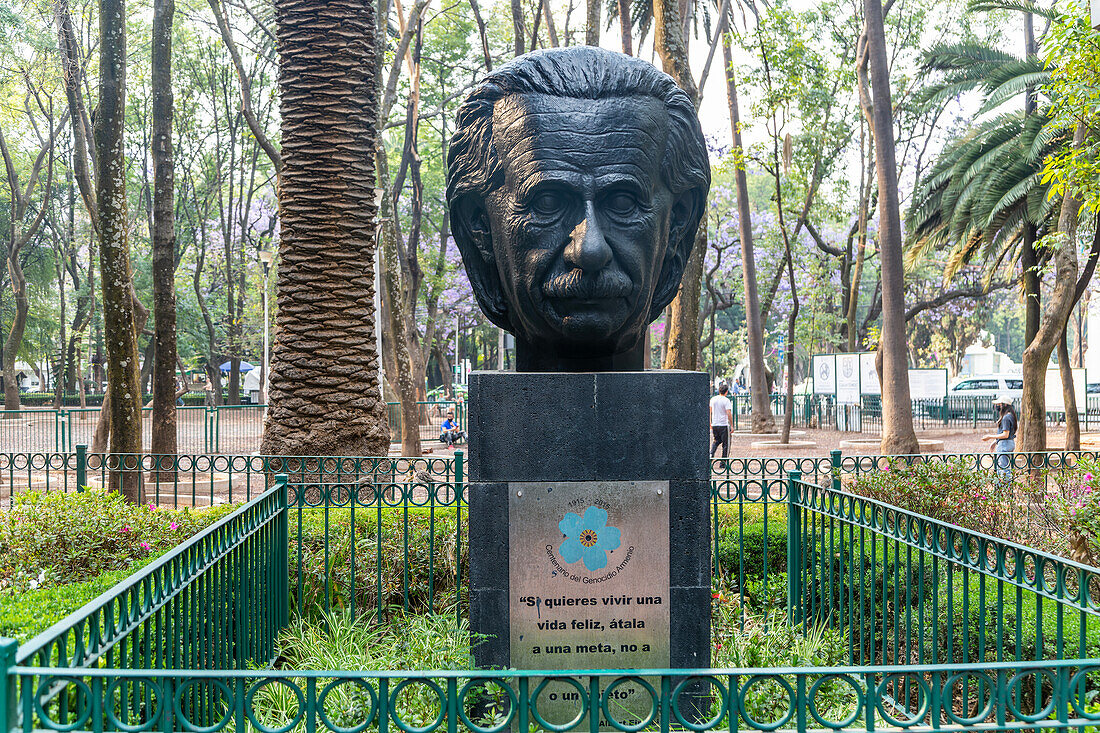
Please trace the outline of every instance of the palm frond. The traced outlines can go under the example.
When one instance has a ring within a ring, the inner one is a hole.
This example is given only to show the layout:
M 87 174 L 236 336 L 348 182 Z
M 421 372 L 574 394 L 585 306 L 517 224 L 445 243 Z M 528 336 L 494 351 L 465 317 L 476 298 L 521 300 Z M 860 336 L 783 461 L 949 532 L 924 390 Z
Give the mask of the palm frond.
M 955 71 L 964 70 L 981 80 L 981 73 L 1008 63 L 1021 60 L 1016 56 L 980 43 L 970 42 L 937 43 L 925 53 L 921 68 L 930 71 Z
M 1030 0 L 969 0 L 968 5 L 968 11 L 973 12 L 977 11 L 984 12 L 1003 10 L 1033 14 L 1053 21 L 1056 17 L 1056 12 L 1051 8 L 1045 8 Z
M 995 109 L 1007 101 L 1022 94 L 1030 87 L 1034 89 L 1049 83 L 1050 79 L 1050 72 L 1046 70 L 1039 70 L 1013 75 L 1001 82 L 988 93 L 977 115 L 983 115 Z

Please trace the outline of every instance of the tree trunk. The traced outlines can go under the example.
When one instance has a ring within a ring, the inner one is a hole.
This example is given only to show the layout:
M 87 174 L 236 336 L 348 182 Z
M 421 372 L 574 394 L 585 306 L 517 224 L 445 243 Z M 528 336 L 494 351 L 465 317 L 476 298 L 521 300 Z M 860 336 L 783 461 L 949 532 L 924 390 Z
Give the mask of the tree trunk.
M 599 46 L 600 40 L 601 4 L 602 0 L 586 0 L 586 21 L 585 44 L 591 46 Z
M 275 4 L 279 56 L 283 161 L 279 191 L 282 220 L 278 280 L 278 310 L 272 356 L 268 412 L 260 451 L 268 455 L 329 455 L 386 456 L 390 444 L 386 407 L 380 396 L 374 324 L 374 257 L 377 207 L 374 193 L 379 94 L 374 3 L 362 0 L 277 0 Z
M 671 306 L 667 331 L 668 345 L 663 366 L 667 369 L 697 370 L 701 362 L 699 339 L 699 327 L 701 283 L 707 240 L 706 224 L 700 226 L 693 249 L 687 261 L 679 291 Z M 678 0 L 655 0 L 653 7 L 655 35 L 654 40 L 656 50 L 661 59 L 663 70 L 670 75 L 694 103 L 698 105 L 699 95 L 690 67 Z
M 472 12 L 478 31 L 482 49 L 484 64 L 485 62 L 486 72 L 492 71 L 492 59 L 489 46 L 486 27 L 483 19 L 481 15 L 479 6 L 477 0 L 469 0 Z
M 4 385 L 4 410 L 20 410 L 19 388 L 15 376 L 15 363 L 25 331 L 29 309 L 26 281 L 19 258 L 21 249 L 34 237 L 44 219 L 52 189 L 54 128 L 52 118 L 47 120 L 50 131 L 49 139 L 35 158 L 25 190 L 21 188 L 17 171 L 3 135 L 0 130 L 0 157 L 3 161 L 9 187 L 10 205 L 10 214 L 6 262 L 14 299 L 15 311 L 9 331 L 3 345 L 2 354 Z M 43 204 L 37 216 L 24 228 L 23 223 L 32 193 L 40 177 L 42 165 L 47 156 L 49 162 Z
M 701 368 L 700 329 L 700 303 L 702 275 L 707 244 L 707 232 L 705 222 L 698 230 L 694 247 L 687 261 L 682 281 L 677 295 L 671 305 L 671 315 L 669 320 L 668 345 L 663 366 L 667 369 L 697 370 Z
M 873 98 L 873 128 L 879 199 L 879 232 L 882 293 L 882 330 L 880 339 L 882 400 L 882 431 L 881 450 L 884 455 L 915 454 L 920 451 L 913 425 L 908 375 L 904 298 L 903 244 L 901 228 L 888 61 L 881 0 L 864 0 L 868 57 Z
M 131 267 L 127 234 L 126 166 L 124 156 L 124 138 L 127 48 L 125 0 L 99 0 L 100 22 L 100 53 L 99 102 L 93 130 L 96 154 L 96 193 L 100 238 L 100 264 L 103 295 L 104 334 L 107 344 L 107 382 L 111 396 L 109 408 L 110 430 L 110 451 L 113 455 L 141 454 L 141 398 L 138 377 L 138 355 Z M 112 471 L 112 487 L 119 489 L 128 500 L 139 503 L 143 500 L 140 470 Z M 128 464 L 119 468 L 137 468 Z
M 1075 392 L 1072 377 L 1071 361 L 1067 341 L 1067 333 L 1070 316 L 1091 277 L 1091 269 L 1096 262 L 1090 255 L 1089 264 L 1086 268 L 1087 277 L 1084 272 L 1075 287 L 1073 299 L 1057 344 L 1060 377 L 1062 386 L 1066 425 L 1066 436 L 1064 450 L 1071 451 L 1080 450 L 1080 425 Z M 1075 206 L 1073 213 L 1064 222 L 1066 227 L 1062 232 L 1066 243 L 1076 249 L 1078 217 L 1076 212 L 1081 206 L 1068 189 L 1064 195 L 1063 205 Z M 1078 123 L 1075 130 L 1073 145 L 1076 150 L 1083 144 L 1086 131 L 1085 124 Z M 1087 396 L 1081 398 L 1085 400 L 1087 410 Z
M 625 55 L 633 55 L 632 40 L 631 3 L 627 0 L 618 0 L 619 18 L 622 41 L 622 50 Z
M 395 367 L 390 372 L 389 382 L 396 388 L 400 404 L 402 456 L 418 456 L 422 454 L 416 384 L 410 352 L 406 321 L 402 312 L 401 290 L 399 279 L 399 256 L 397 252 L 396 232 L 391 200 L 388 196 L 383 196 L 381 216 L 382 282 L 388 301 L 389 326 L 393 338 L 389 339 Z M 380 146 L 379 155 L 385 155 Z
M 751 214 L 746 172 L 742 160 L 743 150 L 736 83 L 729 35 L 723 34 L 722 46 L 733 143 L 733 153 L 737 161 L 735 175 L 745 301 L 746 339 L 749 361 L 753 433 L 775 433 L 775 420 L 771 410 L 768 391 L 764 358 L 763 332 L 760 315 L 760 306 L 755 265 L 755 255 L 751 221 Z
M 15 241 L 18 237 L 18 220 L 12 220 L 11 225 L 11 235 L 9 239 L 7 266 L 14 298 L 15 312 L 3 345 L 4 411 L 18 411 L 20 407 L 20 392 L 16 377 L 16 358 L 25 330 L 29 308 L 25 278 L 19 260 L 19 252 Z
M 856 251 L 849 278 L 850 283 L 846 305 L 845 318 L 847 325 L 847 350 L 850 354 L 859 350 L 859 329 L 857 324 L 859 293 L 868 237 L 868 221 L 870 216 L 872 183 L 871 178 L 874 174 L 874 155 L 868 155 L 866 167 L 861 174 L 864 180 L 858 215 Z
M 1023 354 L 1023 390 L 1017 450 L 1021 452 L 1046 451 L 1046 416 L 1045 381 L 1051 353 L 1064 337 L 1065 326 L 1074 304 L 1077 287 L 1078 265 L 1074 232 L 1080 204 L 1068 190 L 1063 199 L 1058 224 L 1059 240 L 1053 255 L 1056 278 L 1035 338 L 1030 341 Z M 1083 128 L 1078 127 L 1078 135 L 1083 136 Z
M 1068 348 L 1066 327 L 1063 327 L 1057 346 L 1059 369 L 1064 401 L 1066 433 L 1064 451 L 1080 451 L 1080 425 L 1075 393 L 1072 376 L 1072 370 Z
M 152 270 L 154 325 L 154 348 L 151 452 L 155 455 L 175 454 L 177 447 L 177 422 L 175 368 L 177 359 L 176 310 L 174 287 L 175 261 L 174 196 L 174 168 L 172 130 L 174 103 L 172 88 L 172 30 L 175 0 L 154 0 L 152 36 L 152 128 L 153 192 Z
M 514 55 L 517 56 L 524 54 L 524 38 L 525 40 L 523 10 L 521 0 L 511 0 L 511 12 L 513 24 Z

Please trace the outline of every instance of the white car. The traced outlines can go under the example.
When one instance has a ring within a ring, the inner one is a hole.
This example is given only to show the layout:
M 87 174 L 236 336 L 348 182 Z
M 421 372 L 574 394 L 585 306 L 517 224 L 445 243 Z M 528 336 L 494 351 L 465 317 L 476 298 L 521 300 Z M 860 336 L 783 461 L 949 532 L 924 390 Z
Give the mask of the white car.
M 996 414 L 992 404 L 993 398 L 1002 395 L 1017 401 L 1022 395 L 1023 380 L 1020 374 L 993 374 L 972 376 L 961 379 L 949 388 L 945 407 L 950 418 L 959 418 L 971 416 L 978 420 L 993 420 Z
M 987 397 L 992 398 L 1002 394 L 1014 399 L 1021 397 L 1023 383 L 1022 376 L 1017 374 L 1007 375 L 980 375 L 963 378 L 951 387 L 948 392 L 948 397 Z

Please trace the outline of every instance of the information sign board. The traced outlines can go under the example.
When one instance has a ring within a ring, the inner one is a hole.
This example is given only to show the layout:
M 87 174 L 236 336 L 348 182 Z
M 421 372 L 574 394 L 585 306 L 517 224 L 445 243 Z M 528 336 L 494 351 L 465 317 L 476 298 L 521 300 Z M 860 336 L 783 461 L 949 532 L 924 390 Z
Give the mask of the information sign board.
M 836 391 L 838 403 L 843 404 L 859 404 L 861 395 L 860 384 L 860 354 L 836 354 Z
M 509 482 L 509 597 L 511 666 L 522 669 L 594 669 L 664 668 L 670 665 L 669 481 L 592 481 L 588 482 Z M 577 690 L 569 683 L 550 680 L 539 694 L 537 708 L 547 724 L 563 725 L 576 718 L 581 708 Z M 609 697 L 612 716 L 623 726 L 637 725 L 648 718 L 652 698 L 640 683 L 631 680 L 616 686 Z M 599 729 L 612 729 L 602 712 Z
M 813 380 L 814 394 L 822 394 L 835 395 L 837 390 L 836 369 L 836 357 L 833 353 L 824 355 L 816 355 L 812 357 Z

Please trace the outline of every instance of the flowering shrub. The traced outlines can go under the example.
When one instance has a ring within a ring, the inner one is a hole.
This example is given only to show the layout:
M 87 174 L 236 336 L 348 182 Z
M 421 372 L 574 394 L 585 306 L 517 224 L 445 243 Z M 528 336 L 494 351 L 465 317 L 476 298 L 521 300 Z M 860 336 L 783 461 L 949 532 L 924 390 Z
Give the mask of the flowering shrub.
M 1018 541 L 1016 522 L 1019 515 L 1017 485 L 1010 481 L 996 481 L 993 471 L 975 469 L 962 460 L 920 462 L 909 465 L 900 461 L 893 461 L 881 470 L 862 474 L 848 487 L 854 493 L 936 519 L 981 532 Z
M 217 507 L 205 510 L 163 510 L 151 505 L 134 505 L 124 500 L 120 494 L 99 489 L 75 493 L 53 492 L 30 492 L 13 496 L 11 510 L 0 515 L 0 594 L 12 595 L 49 586 L 83 581 L 108 571 L 128 569 L 134 561 L 163 553 L 226 514 L 232 507 Z
M 1094 564 L 1100 555 L 1100 466 L 1094 461 L 1083 461 L 1076 472 L 1068 472 L 1059 483 L 1059 491 L 1054 502 L 1056 515 L 1067 536 L 1070 557 L 1079 562 Z

